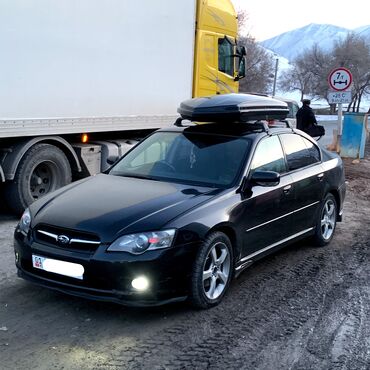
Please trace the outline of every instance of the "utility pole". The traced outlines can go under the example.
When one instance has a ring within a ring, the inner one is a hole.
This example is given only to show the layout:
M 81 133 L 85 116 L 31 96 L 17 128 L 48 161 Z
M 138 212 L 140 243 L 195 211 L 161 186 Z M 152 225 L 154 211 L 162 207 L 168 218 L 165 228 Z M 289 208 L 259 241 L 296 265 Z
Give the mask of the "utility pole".
M 276 89 L 276 85 L 278 69 L 279 60 L 280 59 L 276 58 L 275 69 L 274 76 L 273 87 L 272 96 L 275 96 Z

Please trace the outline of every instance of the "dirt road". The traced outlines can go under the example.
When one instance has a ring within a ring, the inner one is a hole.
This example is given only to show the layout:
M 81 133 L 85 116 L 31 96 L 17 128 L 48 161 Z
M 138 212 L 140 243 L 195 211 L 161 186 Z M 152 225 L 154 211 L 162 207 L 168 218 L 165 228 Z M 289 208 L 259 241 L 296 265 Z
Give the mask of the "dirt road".
M 3 213 L 0 217 L 0 369 L 297 369 L 370 369 L 370 160 L 363 160 L 359 165 L 346 161 L 348 189 L 343 223 L 338 224 L 335 238 L 328 248 L 316 248 L 308 243 L 299 243 L 262 260 L 244 272 L 233 284 L 229 293 L 221 305 L 208 311 L 195 311 L 183 304 L 151 309 L 131 309 L 115 305 L 92 302 L 67 296 L 34 286 L 16 278 L 12 250 L 12 233 L 17 220 Z

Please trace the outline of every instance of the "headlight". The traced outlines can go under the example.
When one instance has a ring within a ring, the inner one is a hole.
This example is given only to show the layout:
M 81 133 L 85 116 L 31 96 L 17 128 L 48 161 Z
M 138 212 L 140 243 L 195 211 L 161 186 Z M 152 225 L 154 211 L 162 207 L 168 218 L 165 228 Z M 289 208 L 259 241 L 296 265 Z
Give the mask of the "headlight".
M 141 233 L 122 236 L 115 241 L 108 247 L 108 251 L 128 252 L 136 255 L 141 254 L 148 250 L 154 250 L 166 248 L 170 247 L 174 238 L 175 230 L 171 229 L 172 230 L 168 230 L 153 232 L 147 232 Z
M 19 222 L 19 230 L 25 234 L 27 234 L 29 230 L 31 222 L 31 215 L 29 209 L 27 208 L 24 212 Z

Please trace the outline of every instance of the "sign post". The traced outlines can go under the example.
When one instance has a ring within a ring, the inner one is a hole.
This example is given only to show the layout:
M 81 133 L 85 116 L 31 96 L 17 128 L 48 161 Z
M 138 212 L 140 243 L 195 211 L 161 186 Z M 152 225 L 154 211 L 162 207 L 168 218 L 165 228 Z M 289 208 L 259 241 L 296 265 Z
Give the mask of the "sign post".
M 337 138 L 337 151 L 341 150 L 340 149 L 340 142 L 342 134 L 342 119 L 343 115 L 342 108 L 342 103 L 351 103 L 351 93 L 350 89 L 352 82 L 352 75 L 350 71 L 345 68 L 342 67 L 334 69 L 329 75 L 328 78 L 328 82 L 331 90 L 328 94 L 328 98 L 329 104 L 338 103 L 338 115 Z

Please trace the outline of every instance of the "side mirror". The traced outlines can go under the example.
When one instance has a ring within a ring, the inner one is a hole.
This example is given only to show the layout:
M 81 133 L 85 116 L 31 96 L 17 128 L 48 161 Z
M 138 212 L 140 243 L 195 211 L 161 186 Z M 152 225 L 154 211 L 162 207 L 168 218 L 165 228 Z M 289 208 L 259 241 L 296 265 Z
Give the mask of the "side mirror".
M 268 187 L 266 186 L 275 186 L 279 184 L 280 182 L 280 174 L 276 172 L 272 171 L 255 171 L 252 175 L 250 179 L 251 183 L 256 185 Z
M 253 186 L 257 185 L 265 187 L 278 185 L 280 182 L 280 174 L 276 172 L 272 171 L 255 171 L 250 178 L 244 177 L 240 190 L 244 197 L 250 197 L 252 194 L 252 190 Z
M 239 48 L 238 47 L 237 56 L 239 59 L 239 68 L 237 74 L 237 75 L 234 79 L 235 81 L 239 81 L 240 79 L 245 77 L 246 73 L 246 64 L 245 60 L 246 50 L 244 46 L 243 46 Z

